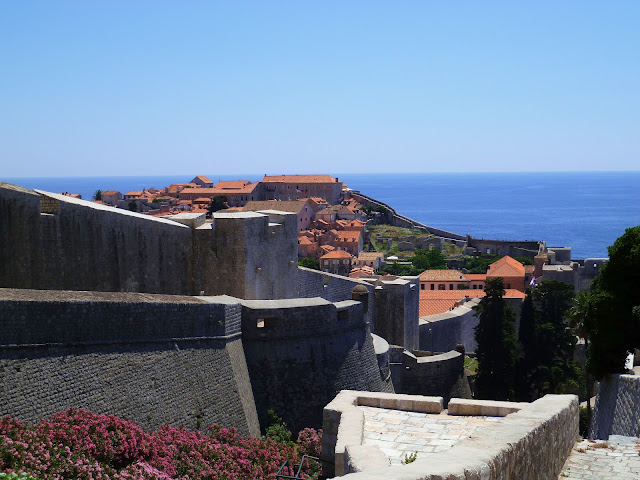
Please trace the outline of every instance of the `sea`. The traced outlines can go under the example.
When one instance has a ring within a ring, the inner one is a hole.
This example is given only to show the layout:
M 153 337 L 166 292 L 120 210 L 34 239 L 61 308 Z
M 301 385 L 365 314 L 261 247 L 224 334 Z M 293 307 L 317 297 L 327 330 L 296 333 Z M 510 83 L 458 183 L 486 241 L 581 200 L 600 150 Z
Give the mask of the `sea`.
M 427 225 L 459 234 L 468 234 L 477 238 L 512 240 L 544 240 L 548 246 L 570 246 L 573 259 L 608 257 L 607 248 L 628 228 L 640 225 L 640 172 L 459 173 L 375 174 L 333 174 L 353 189 L 391 205 L 399 213 Z M 117 190 L 123 193 L 148 187 L 163 188 L 171 184 L 188 182 L 197 174 L 207 173 L 197 172 L 187 175 L 161 176 L 149 176 L 5 178 L 0 179 L 20 186 L 52 192 L 80 193 L 83 199 L 90 199 L 96 190 Z M 262 175 L 209 175 L 211 181 L 244 179 L 254 181 L 260 180 Z

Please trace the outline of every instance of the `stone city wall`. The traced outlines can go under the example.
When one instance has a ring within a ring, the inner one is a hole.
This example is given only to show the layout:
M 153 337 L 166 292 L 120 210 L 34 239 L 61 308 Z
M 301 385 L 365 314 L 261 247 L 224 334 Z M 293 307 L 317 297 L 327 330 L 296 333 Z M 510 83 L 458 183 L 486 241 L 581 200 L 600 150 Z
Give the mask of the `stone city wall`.
M 193 219 L 182 223 L 92 203 L 56 194 L 29 190 L 0 182 L 0 287 L 63 290 L 120 291 L 190 295 L 215 295 L 226 294 L 246 299 L 290 298 L 295 296 L 297 274 L 297 227 L 295 214 L 272 211 L 265 212 L 215 213 L 211 222 L 204 222 L 204 215 L 182 214 Z
M 636 437 L 640 437 L 640 375 L 610 375 L 600 382 L 588 438 L 607 440 L 610 435 L 618 435 Z
M 394 392 L 387 371 L 379 367 L 369 326 L 363 317 L 362 304 L 352 300 L 334 303 L 318 298 L 266 301 L 243 301 L 242 326 L 243 342 L 259 417 L 263 423 L 272 407 L 294 433 L 305 427 L 322 427 L 322 408 L 342 389 Z
M 464 367 L 464 355 L 455 350 L 435 355 L 427 355 L 423 352 L 415 351 L 411 353 L 405 350 L 400 358 L 401 362 L 398 368 L 393 369 L 394 373 L 393 380 L 396 391 L 405 394 L 443 397 L 445 405 L 449 402 L 451 392 L 458 379 L 463 375 Z M 396 366 L 392 364 L 392 368 Z
M 240 334 L 241 308 L 237 302 L 225 302 L 225 298 L 187 297 L 148 294 L 0 289 L 0 415 L 8 414 L 22 420 L 35 421 L 71 407 L 83 407 L 99 413 L 113 414 L 136 421 L 144 428 L 151 429 L 166 425 L 184 426 L 193 429 L 205 428 L 212 423 L 237 427 L 243 434 L 258 435 L 260 431 Z
M 397 214 L 394 208 L 385 203 L 363 194 L 357 191 L 352 191 L 351 196 L 364 205 L 370 205 L 374 207 L 383 206 L 391 213 L 391 225 L 408 228 L 418 228 L 451 242 L 459 246 L 465 246 L 467 238 L 466 236 L 427 226 L 421 223 L 404 216 Z
M 362 445 L 364 420 L 359 405 L 438 414 L 442 408 L 442 398 L 404 395 L 393 395 L 343 391 L 324 409 L 322 461 L 324 473 L 339 475 L 350 473 L 350 479 L 387 480 L 394 478 L 406 480 L 457 480 L 480 479 L 492 480 L 505 479 L 531 480 L 557 478 L 578 436 L 578 401 L 575 395 L 548 395 L 530 404 L 455 399 L 450 414 L 505 416 L 502 420 L 474 433 L 472 437 L 462 439 L 448 451 L 429 454 L 407 465 L 391 466 L 376 445 Z
M 370 322 L 371 331 L 375 333 L 372 314 L 374 310 L 374 295 L 375 287 L 367 282 L 338 275 L 324 272 L 299 266 L 297 271 L 296 292 L 296 297 L 303 298 L 308 298 L 319 297 L 332 302 L 337 302 L 352 299 L 352 292 L 355 287 L 361 285 L 367 288 L 369 292 L 368 299 L 368 305 L 366 309 L 365 316 L 366 320 Z
M 478 323 L 478 318 L 474 316 L 473 307 L 479 303 L 479 299 L 474 299 L 454 309 L 444 313 L 422 317 L 420 318 L 419 327 L 419 350 L 435 352 L 446 352 L 452 350 L 460 343 L 464 346 L 466 352 L 475 352 L 477 345 L 475 338 L 475 327 Z

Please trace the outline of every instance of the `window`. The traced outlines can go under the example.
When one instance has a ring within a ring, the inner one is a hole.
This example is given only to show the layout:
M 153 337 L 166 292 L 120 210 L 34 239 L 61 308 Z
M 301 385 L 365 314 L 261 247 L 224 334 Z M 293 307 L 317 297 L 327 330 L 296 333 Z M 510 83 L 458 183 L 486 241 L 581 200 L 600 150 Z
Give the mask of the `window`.
M 329 260 L 324 259 L 326 260 L 324 260 L 324 265 L 329 265 Z
M 425 285 L 423 284 L 421 284 L 421 290 L 425 290 Z
M 472 288 L 475 289 L 479 288 L 478 287 L 478 286 L 474 284 Z
M 346 265 L 348 265 L 349 261 L 350 260 L 346 259 L 342 262 Z
M 510 284 L 506 284 L 506 288 L 509 289 L 511 288 L 511 285 Z
M 430 285 L 430 290 L 434 290 L 435 285 L 433 283 L 431 284 Z
M 483 285 L 481 285 L 483 284 L 479 285 L 479 289 L 482 290 L 483 290 Z
M 449 284 L 449 290 L 453 290 L 453 284 Z
M 438 290 L 444 290 L 446 289 L 444 284 L 438 284 Z
M 274 318 L 258 318 L 257 321 L 257 328 L 269 328 L 273 326 L 273 322 Z

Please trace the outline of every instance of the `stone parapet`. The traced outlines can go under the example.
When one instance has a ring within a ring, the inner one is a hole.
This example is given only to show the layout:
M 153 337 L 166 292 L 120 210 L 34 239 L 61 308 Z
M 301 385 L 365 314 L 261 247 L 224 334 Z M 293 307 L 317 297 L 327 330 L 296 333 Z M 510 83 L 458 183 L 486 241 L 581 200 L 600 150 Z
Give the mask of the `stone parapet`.
M 341 392 L 325 409 L 325 436 L 323 442 L 322 461 L 327 473 L 339 476 L 350 473 L 353 479 L 384 480 L 398 479 L 407 480 L 437 480 L 550 479 L 557 478 L 578 436 L 578 401 L 575 395 L 548 395 L 530 404 L 510 404 L 506 402 L 457 401 L 457 409 L 466 406 L 475 411 L 495 412 L 506 417 L 468 438 L 462 440 L 448 451 L 429 454 L 407 465 L 384 466 L 380 454 L 372 444 L 361 448 L 363 441 L 363 414 L 358 405 L 372 404 L 391 405 L 391 396 L 361 392 Z M 399 409 L 408 409 L 411 404 L 417 412 L 422 404 L 437 411 L 437 399 L 432 398 L 424 404 L 419 403 L 428 397 L 411 400 L 411 396 L 395 395 Z
M 611 434 L 618 435 L 640 437 L 640 375 L 612 375 L 602 380 L 600 384 L 593 414 L 589 438 L 607 440 Z

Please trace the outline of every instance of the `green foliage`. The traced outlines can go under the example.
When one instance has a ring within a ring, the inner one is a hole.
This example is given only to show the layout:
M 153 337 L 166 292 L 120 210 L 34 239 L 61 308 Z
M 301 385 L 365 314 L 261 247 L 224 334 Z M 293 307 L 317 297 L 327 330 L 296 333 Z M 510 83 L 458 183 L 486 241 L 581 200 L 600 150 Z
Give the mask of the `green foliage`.
M 417 458 L 418 453 L 417 451 L 415 452 L 410 454 L 406 454 L 403 460 L 401 460 L 401 464 L 405 465 L 414 462 Z
M 163 201 L 158 198 L 154 198 L 152 201 L 152 203 L 163 203 L 161 202 Z
M 505 302 L 503 297 L 505 293 L 503 279 L 499 277 L 487 281 L 485 287 L 485 296 L 475 308 L 475 315 L 479 318 L 479 322 L 475 329 L 475 337 L 478 345 L 476 351 L 478 363 L 478 372 L 476 376 L 476 381 L 479 399 L 512 400 L 515 395 L 514 383 L 517 348 L 517 336 L 514 325 L 515 319 L 515 312 Z
M 579 433 L 583 438 L 587 438 L 590 425 L 591 415 L 590 410 L 585 407 L 579 406 Z
M 102 191 L 99 189 L 97 189 L 94 193 L 92 199 L 96 201 L 101 201 L 102 199 Z M 0 478 L 2 478 L 1 476 Z
M 37 480 L 36 478 L 29 475 L 25 473 L 6 473 L 0 472 L 0 480 Z
M 128 209 L 133 212 L 137 212 L 138 210 L 138 206 L 136 201 L 135 200 L 131 200 L 128 205 Z
M 441 250 L 435 249 L 431 250 L 423 249 L 415 249 L 415 256 L 411 259 L 413 266 L 421 272 L 430 269 L 447 269 L 447 259 Z
M 610 373 L 620 373 L 625 371 L 624 366 L 626 356 L 636 348 L 640 348 L 640 316 L 637 309 L 640 304 L 640 232 L 640 225 L 629 229 L 609 247 L 609 261 L 601 269 L 598 276 L 592 284 L 587 300 L 587 313 L 585 321 L 585 329 L 591 343 L 588 353 L 587 369 L 598 379 Z
M 410 265 L 394 264 L 390 264 L 384 267 L 382 271 L 389 274 L 397 276 L 410 276 L 417 275 L 423 271 L 421 269 L 417 274 L 415 268 Z
M 567 322 L 567 314 L 573 302 L 574 296 L 573 285 L 557 281 L 544 281 L 530 292 L 523 305 L 521 316 L 520 337 L 521 355 L 518 361 L 518 400 L 529 401 L 549 393 L 577 393 L 582 389 L 584 377 L 579 365 L 573 359 L 576 342 L 575 332 Z
M 500 255 L 483 255 L 479 256 L 475 256 L 471 257 L 467 256 L 460 259 L 462 263 L 461 268 L 466 269 L 467 273 L 476 274 L 481 274 L 486 273 L 490 264 L 493 263 L 503 256 Z
M 534 258 L 530 257 L 522 256 L 520 257 L 512 257 L 516 260 L 524 265 L 534 265 Z
M 312 269 L 320 270 L 320 265 L 318 260 L 312 257 L 306 257 L 298 260 L 298 264 L 301 266 Z
M 291 438 L 291 431 L 288 430 L 286 424 L 281 417 L 277 415 L 274 409 L 270 409 L 266 412 L 269 418 L 269 425 L 265 431 L 265 438 L 270 439 L 278 443 L 286 444 L 291 446 L 295 445 Z
M 227 196 L 215 196 L 212 200 L 207 209 L 209 217 L 213 213 L 228 208 L 227 203 L 226 205 L 227 200 Z
M 388 213 L 388 209 L 385 207 L 381 205 L 380 205 L 376 208 L 375 212 L 376 211 L 382 214 L 386 214 Z

